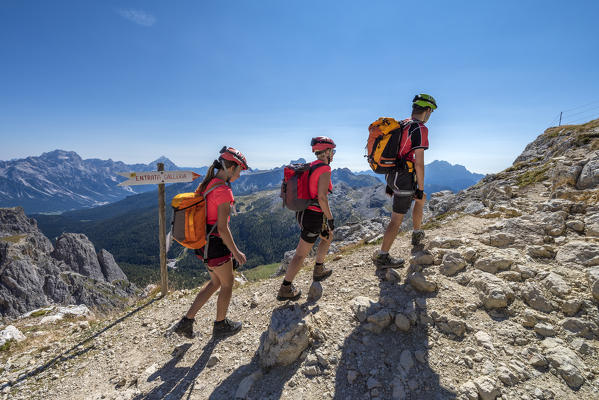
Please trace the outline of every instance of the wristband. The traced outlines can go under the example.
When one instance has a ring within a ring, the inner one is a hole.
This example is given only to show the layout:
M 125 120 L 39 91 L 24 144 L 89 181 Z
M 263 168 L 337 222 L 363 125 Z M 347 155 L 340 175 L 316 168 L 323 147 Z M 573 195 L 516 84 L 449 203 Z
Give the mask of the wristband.
M 424 192 L 423 190 L 417 189 L 415 191 L 415 197 L 420 200 L 421 199 L 423 198 Z
M 327 219 L 327 225 L 330 231 L 333 231 L 334 229 L 334 219 Z

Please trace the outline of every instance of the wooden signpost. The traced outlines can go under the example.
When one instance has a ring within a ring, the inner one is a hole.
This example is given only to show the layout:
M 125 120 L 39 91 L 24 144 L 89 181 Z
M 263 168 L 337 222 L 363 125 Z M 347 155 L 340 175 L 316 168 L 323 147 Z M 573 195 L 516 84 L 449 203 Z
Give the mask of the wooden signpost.
M 149 184 L 158 184 L 159 222 L 160 267 L 161 271 L 161 292 L 164 297 L 168 292 L 168 285 L 166 259 L 166 226 L 165 203 L 165 183 L 175 183 L 190 182 L 201 176 L 192 171 L 164 171 L 164 163 L 158 163 L 156 172 L 151 171 L 147 172 L 132 172 L 120 173 L 118 174 L 129 179 L 118 184 L 118 186 L 125 186 Z

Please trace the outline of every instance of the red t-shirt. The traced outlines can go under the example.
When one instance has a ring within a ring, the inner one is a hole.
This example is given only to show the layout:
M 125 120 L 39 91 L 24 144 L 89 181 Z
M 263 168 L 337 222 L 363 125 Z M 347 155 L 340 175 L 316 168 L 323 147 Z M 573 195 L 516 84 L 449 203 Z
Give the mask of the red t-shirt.
M 223 203 L 228 202 L 233 206 L 234 198 L 231 188 L 225 184 L 224 185 L 220 185 L 211 191 L 206 197 L 206 216 L 207 224 L 212 225 L 217 222 L 218 212 L 218 206 Z M 210 182 L 207 187 L 206 191 L 215 185 L 213 184 L 225 182 L 218 178 L 213 178 Z
M 322 174 L 327 172 L 331 173 L 331 167 L 325 164 L 319 160 L 316 160 L 309 164 L 312 167 L 317 164 L 323 164 L 325 165 L 314 170 L 310 176 L 309 183 L 309 192 L 311 198 L 318 198 L 318 183 L 319 179 Z M 309 206 L 308 209 L 313 211 L 322 212 L 321 208 L 317 205 Z M 329 187 L 328 189 L 331 193 L 333 188 L 331 180 L 329 178 Z
M 414 150 L 421 148 L 425 150 L 429 148 L 428 135 L 428 128 L 421 122 L 413 119 L 413 123 L 409 124 L 403 131 L 398 154 L 398 158 L 403 158 L 414 163 Z

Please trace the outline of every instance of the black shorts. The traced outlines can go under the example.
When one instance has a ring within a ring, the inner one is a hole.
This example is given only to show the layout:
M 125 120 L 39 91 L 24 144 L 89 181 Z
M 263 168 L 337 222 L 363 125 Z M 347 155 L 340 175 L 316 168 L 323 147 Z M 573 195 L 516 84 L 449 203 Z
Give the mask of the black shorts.
M 315 243 L 317 239 L 320 235 L 323 229 L 324 217 L 324 213 L 307 209 L 303 211 L 296 212 L 296 219 L 301 229 L 301 239 L 309 243 Z
M 393 212 L 401 214 L 406 214 L 409 210 L 413 201 L 415 192 L 416 185 L 415 174 L 405 170 L 394 171 L 386 175 L 387 186 L 393 191 L 393 207 L 392 205 Z
M 220 236 L 210 235 L 208 241 L 208 248 L 207 257 L 205 260 L 204 257 L 205 247 L 200 248 L 195 250 L 195 253 L 198 258 L 202 260 L 207 267 L 209 271 L 212 271 L 212 268 L 219 266 L 229 261 L 232 257 L 232 253 L 224 243 Z

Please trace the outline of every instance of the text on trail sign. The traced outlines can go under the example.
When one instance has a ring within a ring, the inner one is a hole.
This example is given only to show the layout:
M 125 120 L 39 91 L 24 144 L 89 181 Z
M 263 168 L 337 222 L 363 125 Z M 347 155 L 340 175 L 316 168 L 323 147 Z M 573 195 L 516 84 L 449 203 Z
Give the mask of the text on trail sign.
M 190 182 L 199 177 L 200 175 L 192 171 L 151 171 L 147 172 L 128 172 L 120 173 L 118 174 L 129 179 L 118 184 L 118 186 L 125 186 L 149 184 L 177 183 Z

